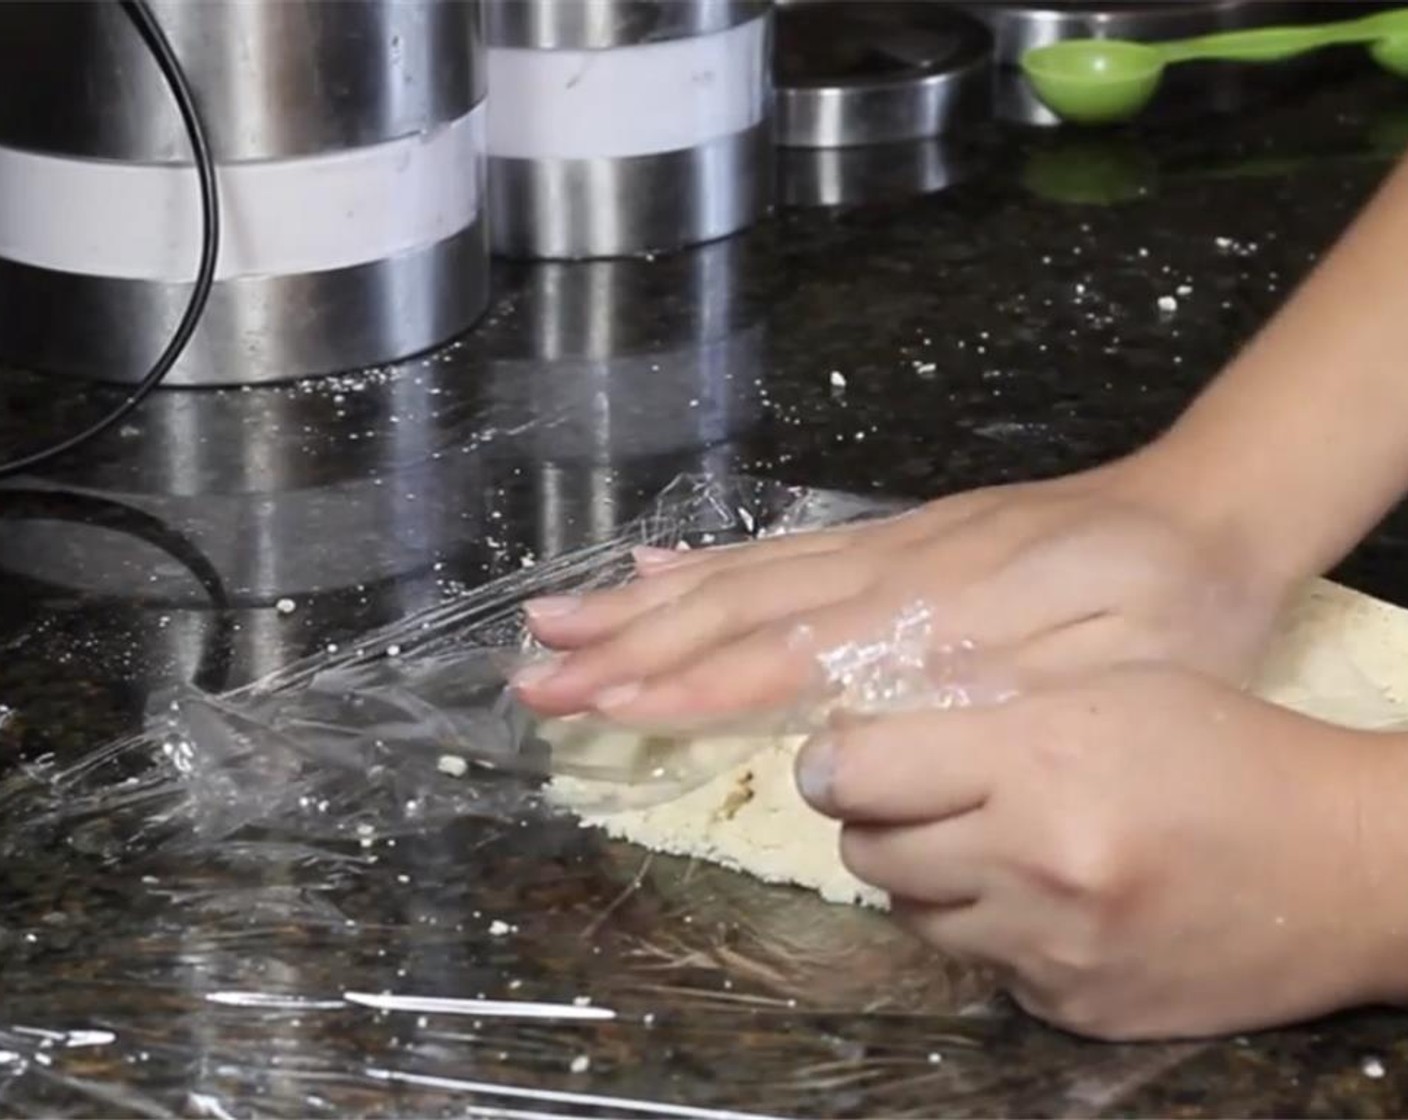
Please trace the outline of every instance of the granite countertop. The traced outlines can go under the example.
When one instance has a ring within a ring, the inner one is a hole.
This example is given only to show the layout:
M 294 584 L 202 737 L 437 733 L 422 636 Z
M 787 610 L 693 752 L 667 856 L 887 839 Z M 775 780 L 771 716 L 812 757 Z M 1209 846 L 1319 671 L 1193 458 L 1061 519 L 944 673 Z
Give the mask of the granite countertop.
M 1071 470 L 1133 446 L 1161 428 L 1276 305 L 1365 198 L 1408 133 L 1400 88 L 1363 76 L 1256 102 L 1241 116 L 1175 120 L 1148 134 L 1096 138 L 997 128 L 964 141 L 962 173 L 948 191 L 842 209 L 793 209 L 744 238 L 658 261 L 499 268 L 497 305 L 471 338 L 402 367 L 286 389 L 163 394 L 111 438 L 54 474 L 0 492 L 0 1104 L 11 1115 L 914 1115 L 1395 1115 L 1408 1107 L 1408 1020 L 1372 1012 L 1253 1037 L 1177 1046 L 1098 1046 L 1046 1029 L 992 999 L 983 979 L 919 956 L 879 918 L 607 844 L 567 823 L 486 812 L 359 839 L 244 818 L 185 828 L 134 732 L 173 685 L 223 691 L 407 617 L 460 601 L 470 588 L 611 534 L 680 474 L 749 475 L 813 487 L 914 497 Z M 108 402 L 96 389 L 8 372 L 0 438 L 5 457 L 72 428 Z M 1370 592 L 1408 603 L 1402 516 L 1396 516 L 1344 566 L 1342 577 Z M 238 779 L 276 803 L 298 777 L 253 763 Z

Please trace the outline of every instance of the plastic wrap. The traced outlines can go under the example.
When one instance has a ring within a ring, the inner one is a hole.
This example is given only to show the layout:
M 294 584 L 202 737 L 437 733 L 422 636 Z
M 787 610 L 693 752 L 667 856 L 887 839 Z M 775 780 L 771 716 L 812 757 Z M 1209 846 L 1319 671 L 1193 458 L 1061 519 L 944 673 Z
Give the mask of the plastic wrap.
M 216 842 L 251 827 L 269 827 L 316 839 L 366 840 L 432 828 L 465 816 L 517 821 L 535 810 L 542 781 L 557 774 L 589 779 L 600 800 L 577 809 L 607 811 L 666 801 L 737 765 L 768 736 L 809 730 L 832 702 L 866 708 L 919 689 L 907 659 L 919 633 L 900 632 L 872 649 L 817 652 L 826 681 L 817 702 L 740 726 L 712 728 L 738 736 L 691 751 L 688 736 L 663 729 L 632 753 L 605 764 L 599 754 L 577 749 L 610 728 L 585 716 L 557 722 L 550 746 L 533 715 L 516 702 L 506 684 L 514 671 L 540 654 L 522 626 L 520 604 L 529 597 L 610 586 L 630 577 L 633 548 L 709 546 L 759 535 L 821 528 L 899 508 L 833 493 L 804 492 L 748 481 L 724 483 L 689 478 L 672 487 L 653 512 L 600 545 L 537 565 L 377 632 L 344 649 L 333 648 L 256 683 L 218 696 L 187 687 L 154 700 L 146 734 L 111 745 L 50 781 L 55 816 L 70 826 L 87 813 L 109 819 L 116 804 L 134 807 L 139 839 L 184 845 Z
M 1007 1013 L 987 977 L 937 957 L 876 914 L 609 841 L 538 803 L 543 779 L 574 764 L 539 740 L 533 720 L 505 698 L 505 674 L 533 653 L 517 618 L 524 597 L 613 583 L 628 576 L 632 547 L 694 545 L 823 527 L 898 510 L 894 505 L 764 483 L 685 480 L 612 541 L 536 566 L 222 696 L 177 692 L 153 702 L 146 730 L 62 765 L 50 757 L 11 770 L 0 789 L 0 937 L 7 951 L 0 1047 L 0 1100 L 13 1115 L 639 1115 L 683 1117 L 1088 1112 L 1116 1106 L 1148 1078 L 1185 1062 L 1197 1047 L 1089 1047 Z M 922 653 L 927 617 L 915 613 L 879 648 L 833 651 L 824 667 L 831 699 L 854 706 L 892 706 L 923 702 L 967 703 L 941 672 L 968 652 L 951 649 L 937 667 Z M 738 759 L 697 760 L 685 751 L 643 769 L 637 758 L 596 777 L 619 805 L 673 796 Z

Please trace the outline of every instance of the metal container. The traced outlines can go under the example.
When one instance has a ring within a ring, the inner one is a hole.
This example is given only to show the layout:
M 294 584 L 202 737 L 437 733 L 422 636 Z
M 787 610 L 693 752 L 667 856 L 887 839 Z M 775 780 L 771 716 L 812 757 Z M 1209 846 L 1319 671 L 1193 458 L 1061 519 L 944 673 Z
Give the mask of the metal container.
M 982 147 L 974 142 L 974 131 L 991 119 L 993 38 L 982 22 L 930 0 L 795 0 L 780 7 L 776 17 L 776 82 L 779 202 L 786 206 L 854 206 L 938 192 L 974 175 L 982 165 Z
M 485 76 L 479 0 L 201 0 L 152 0 L 152 6 L 196 89 L 219 167 L 225 233 L 214 292 L 199 330 L 167 381 L 174 385 L 225 385 L 286 380 L 376 365 L 421 352 L 471 327 L 487 305 L 488 250 L 484 216 Z M 180 118 L 155 64 L 115 3 L 0 3 L 0 336 L 0 361 L 130 383 L 143 374 L 166 343 L 183 309 L 197 263 L 200 228 L 196 183 Z
M 508 256 L 565 259 L 641 255 L 719 239 L 748 228 L 770 209 L 772 192 L 771 81 L 771 6 L 768 0 L 486 0 L 488 19 L 490 213 L 494 251 Z
M 291 385 L 157 394 L 126 423 L 39 481 L 0 485 L 0 583 L 26 594 L 112 603 L 113 627 L 131 637 L 123 656 L 149 679 L 193 680 L 213 687 L 252 680 L 303 654 L 328 616 L 367 628 L 439 602 L 461 581 L 472 586 L 514 564 L 519 549 L 543 558 L 609 536 L 681 473 L 730 473 L 735 443 L 762 418 L 771 290 L 756 267 L 754 239 L 730 239 L 658 260 L 552 262 L 501 269 L 507 311 L 487 317 L 472 339 L 388 369 Z M 11 376 L 16 407 L 80 403 L 88 388 L 25 371 Z
M 847 208 L 891 203 L 943 192 L 981 175 L 987 170 L 988 152 L 978 144 L 942 137 L 903 143 L 813 149 L 793 148 L 779 152 L 779 205 L 791 208 Z
M 787 6 L 779 12 L 777 62 L 778 142 L 783 148 L 816 150 L 912 142 L 933 138 L 990 119 L 993 37 L 981 22 L 927 0 L 827 0 Z

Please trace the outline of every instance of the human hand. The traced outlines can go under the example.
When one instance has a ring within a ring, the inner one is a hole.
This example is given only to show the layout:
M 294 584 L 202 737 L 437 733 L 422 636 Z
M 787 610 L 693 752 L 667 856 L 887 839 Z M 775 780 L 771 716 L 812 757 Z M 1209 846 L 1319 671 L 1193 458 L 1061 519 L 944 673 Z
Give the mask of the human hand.
M 948 497 L 894 520 L 697 553 L 648 553 L 638 558 L 641 577 L 626 586 L 575 600 L 547 600 L 527 605 L 529 624 L 536 637 L 563 656 L 527 671 L 514 682 L 526 703 L 546 714 L 561 715 L 594 708 L 627 723 L 735 716 L 796 703 L 816 681 L 818 653 L 885 636 L 900 613 L 921 603 L 932 616 L 935 649 L 970 641 L 1028 679 L 1137 660 L 1167 660 L 1233 678 L 1250 671 L 1290 585 L 1266 572 L 1230 530 L 1198 513 L 1198 496 L 1180 491 L 1175 473 L 1119 466 L 1069 478 Z
M 806 744 L 798 759 L 798 786 L 815 808 L 844 822 L 840 855 L 855 876 L 892 894 L 898 919 L 941 950 L 993 967 L 1020 1004 L 1039 1017 L 1078 1033 L 1112 1039 L 1188 1036 L 1249 1030 L 1389 997 L 1384 985 L 1408 982 L 1408 930 L 1400 878 L 1408 831 L 1384 835 L 1402 808 L 1389 802 L 1403 787 L 1403 743 L 1314 722 L 1191 673 L 1149 667 L 1111 671 L 987 708 L 907 713 L 844 725 Z

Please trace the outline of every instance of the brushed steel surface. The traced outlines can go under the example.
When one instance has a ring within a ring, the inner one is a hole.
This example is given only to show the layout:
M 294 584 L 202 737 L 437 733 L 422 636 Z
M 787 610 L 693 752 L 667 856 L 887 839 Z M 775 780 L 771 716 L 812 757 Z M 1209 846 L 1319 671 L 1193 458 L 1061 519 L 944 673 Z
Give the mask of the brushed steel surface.
M 860 206 L 938 193 L 982 174 L 987 161 L 984 152 L 975 145 L 941 136 L 912 142 L 839 148 L 791 148 L 778 153 L 779 205 L 799 208 Z
M 991 116 L 993 35 L 981 23 L 923 0 L 877 4 L 863 0 L 831 0 L 787 7 L 777 14 L 778 65 L 775 76 L 778 144 L 791 148 L 833 148 L 924 139 Z
M 492 46 L 539 49 L 604 49 L 677 39 L 724 31 L 767 13 L 770 0 L 487 0 L 486 19 L 488 41 Z
M 754 223 L 771 209 L 773 190 L 773 138 L 770 120 L 753 129 L 687 150 L 625 158 L 533 160 L 496 158 L 489 160 L 489 206 L 494 251 L 509 257 L 560 259 L 628 256 L 667 251 L 732 235 Z
M 381 364 L 427 350 L 469 329 L 481 315 L 489 298 L 486 223 L 483 216 L 462 232 L 425 249 L 351 268 L 298 275 L 232 279 L 216 284 L 201 324 L 165 383 L 172 386 L 215 386 L 278 382 Z M 164 346 L 187 301 L 188 285 L 81 276 L 0 260 L 0 346 L 7 362 L 48 372 L 77 374 L 120 383 L 137 382 Z
M 295 157 L 394 140 L 461 117 L 484 98 L 482 11 L 477 0 L 152 0 L 152 6 L 196 88 L 218 162 Z M 160 73 L 116 4 L 89 0 L 8 0 L 0 5 L 0 144 L 68 156 L 144 162 L 186 163 L 189 143 Z

